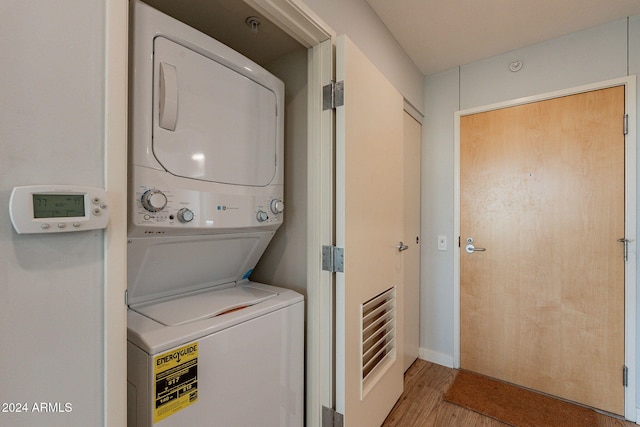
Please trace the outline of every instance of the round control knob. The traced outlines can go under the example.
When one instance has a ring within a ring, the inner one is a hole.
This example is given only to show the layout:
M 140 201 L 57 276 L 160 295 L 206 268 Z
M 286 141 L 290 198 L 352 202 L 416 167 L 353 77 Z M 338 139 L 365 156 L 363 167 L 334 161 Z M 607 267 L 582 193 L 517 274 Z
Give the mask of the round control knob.
M 271 201 L 270 206 L 271 211 L 276 215 L 282 213 L 284 209 L 284 205 L 282 201 L 278 199 L 275 199 Z
M 261 222 L 263 222 L 267 220 L 268 218 L 268 214 L 265 212 L 261 210 L 259 211 L 258 211 L 256 216 L 258 221 Z
M 155 189 L 151 190 L 147 190 L 142 196 L 141 199 L 142 206 L 147 210 L 151 212 L 157 212 L 162 210 L 167 204 L 167 197 L 162 191 Z
M 194 214 L 190 209 L 186 208 L 182 208 L 177 212 L 177 216 L 179 221 L 185 223 L 192 221 L 194 218 Z

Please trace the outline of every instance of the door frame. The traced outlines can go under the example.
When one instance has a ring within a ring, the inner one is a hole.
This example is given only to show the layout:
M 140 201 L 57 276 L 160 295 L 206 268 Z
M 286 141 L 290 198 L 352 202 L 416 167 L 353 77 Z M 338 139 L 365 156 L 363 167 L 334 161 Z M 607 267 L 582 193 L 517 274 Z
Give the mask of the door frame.
M 322 83 L 330 79 L 326 71 L 332 64 L 331 44 L 336 33 L 301 0 L 243 0 L 265 16 L 308 49 L 308 184 L 307 271 L 306 382 L 306 426 L 321 426 L 321 406 L 333 407 L 333 376 L 327 370 L 333 368 L 331 364 L 327 367 L 325 362 L 332 351 L 332 313 L 327 313 L 327 302 L 332 300 L 332 280 L 329 273 L 322 271 L 321 256 L 321 244 L 331 244 L 333 238 L 332 141 L 330 136 L 333 131 L 331 113 L 322 111 Z M 126 260 L 126 154 L 127 140 L 126 130 L 128 89 L 128 0 L 106 0 L 105 39 L 106 43 L 105 74 L 106 87 L 104 95 L 105 113 L 105 128 L 106 184 L 112 202 L 111 221 L 117 221 L 117 227 L 113 224 L 107 237 L 105 261 L 105 320 L 105 341 L 104 364 L 105 375 L 104 394 L 104 413 L 105 425 L 124 425 L 126 418 L 126 308 L 123 297 L 127 281 L 122 279 L 122 259 Z M 108 371 L 122 375 L 107 375 Z
M 625 265 L 625 365 L 628 369 L 628 381 L 625 390 L 625 418 L 633 421 L 637 420 L 636 405 L 636 313 L 637 309 L 636 298 L 637 288 L 636 265 L 637 261 L 636 248 L 636 190 L 637 186 L 636 175 L 637 156 L 636 151 L 636 76 L 628 76 L 620 78 L 512 100 L 458 111 L 454 115 L 454 237 L 460 235 L 460 120 L 462 116 L 547 100 L 555 98 L 623 85 L 625 89 L 625 110 L 628 117 L 628 131 L 625 138 L 625 238 L 629 239 L 629 257 Z M 460 250 L 454 250 L 454 285 L 453 306 L 454 345 L 453 364 L 455 369 L 460 367 Z
M 308 49 L 307 87 L 308 93 L 307 116 L 307 213 L 307 276 L 305 305 L 306 309 L 305 376 L 305 425 L 312 427 L 322 425 L 323 407 L 334 408 L 335 403 L 334 386 L 335 373 L 334 358 L 334 316 L 333 303 L 334 275 L 322 269 L 322 246 L 334 244 L 333 220 L 334 200 L 333 144 L 334 122 L 332 110 L 322 110 L 322 88 L 332 80 L 334 72 L 332 47 L 336 37 L 335 31 L 323 21 L 301 0 L 243 0 Z
M 127 336 L 126 309 L 124 298 L 126 287 L 126 270 L 122 267 L 126 265 L 127 235 L 127 148 L 128 72 L 128 1 L 105 0 L 105 55 L 104 76 L 105 86 L 103 94 L 104 110 L 104 141 L 105 187 L 109 195 L 110 211 L 109 227 L 105 230 L 104 259 L 104 303 L 103 400 L 103 421 L 105 426 L 127 425 L 127 377 L 127 351 L 126 340 Z

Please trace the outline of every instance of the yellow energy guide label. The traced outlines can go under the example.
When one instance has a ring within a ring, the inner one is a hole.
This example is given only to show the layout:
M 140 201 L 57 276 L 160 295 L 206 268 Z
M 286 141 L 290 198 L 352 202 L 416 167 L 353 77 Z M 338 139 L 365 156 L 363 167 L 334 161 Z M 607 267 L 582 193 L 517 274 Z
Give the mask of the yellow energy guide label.
M 198 342 L 193 342 L 184 346 L 154 357 L 154 370 L 155 398 L 153 415 L 155 423 L 183 409 L 196 402 L 198 397 L 197 386 Z

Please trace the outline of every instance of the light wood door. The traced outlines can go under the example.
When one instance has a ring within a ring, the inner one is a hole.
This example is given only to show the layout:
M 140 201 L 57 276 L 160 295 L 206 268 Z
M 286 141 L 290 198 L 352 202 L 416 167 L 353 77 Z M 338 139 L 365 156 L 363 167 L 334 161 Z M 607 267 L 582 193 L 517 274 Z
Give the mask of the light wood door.
M 460 117 L 461 206 L 460 288 L 461 318 L 461 367 L 617 414 L 624 414 L 624 389 L 622 383 L 624 356 L 624 265 L 622 244 L 616 241 L 624 236 L 624 138 L 622 128 L 625 89 L 621 86 Z M 473 246 L 487 250 L 468 253 L 465 249 L 468 238 L 474 238 Z
M 420 299 L 420 247 L 421 156 L 421 124 L 405 111 L 404 117 L 404 243 L 408 248 L 403 255 L 404 283 L 404 314 L 403 318 L 404 326 L 404 370 L 406 371 L 419 356 L 419 321 Z
M 402 254 L 397 247 L 403 236 L 403 98 L 366 57 L 344 35 L 337 38 L 336 61 L 336 76 L 338 81 L 344 81 L 344 105 L 336 108 L 336 245 L 344 248 L 344 273 L 336 273 L 336 410 L 343 415 L 346 427 L 380 426 L 403 391 L 402 323 L 399 319 L 403 304 L 403 292 Z

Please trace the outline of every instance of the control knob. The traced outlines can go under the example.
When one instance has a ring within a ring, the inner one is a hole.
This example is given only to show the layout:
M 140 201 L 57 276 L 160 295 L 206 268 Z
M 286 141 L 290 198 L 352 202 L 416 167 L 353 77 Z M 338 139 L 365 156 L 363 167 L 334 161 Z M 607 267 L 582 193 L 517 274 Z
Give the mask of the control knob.
M 177 216 L 179 221 L 185 223 L 192 221 L 194 218 L 194 212 L 187 208 L 182 208 L 177 212 Z
M 265 212 L 261 210 L 259 210 L 256 215 L 257 219 L 259 222 L 263 222 L 267 220 L 268 218 L 268 214 Z
M 273 213 L 277 215 L 278 214 L 282 213 L 284 209 L 284 204 L 281 200 L 277 199 L 273 199 L 270 204 L 270 208 Z
M 151 190 L 148 190 L 142 195 L 141 200 L 142 206 L 147 210 L 151 212 L 157 212 L 162 210 L 167 204 L 167 197 L 162 191 L 155 189 Z

